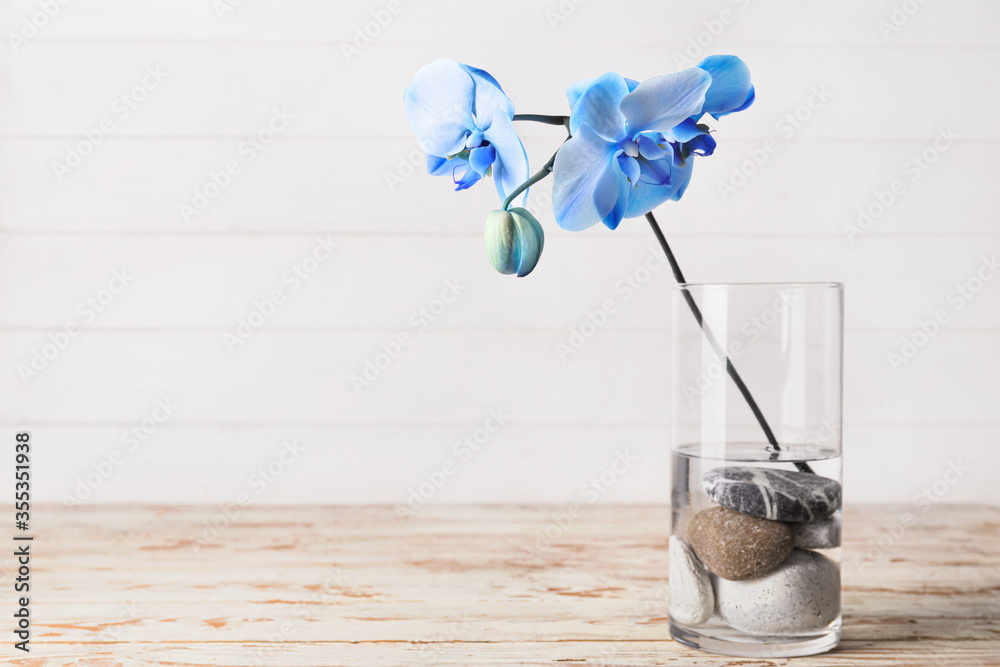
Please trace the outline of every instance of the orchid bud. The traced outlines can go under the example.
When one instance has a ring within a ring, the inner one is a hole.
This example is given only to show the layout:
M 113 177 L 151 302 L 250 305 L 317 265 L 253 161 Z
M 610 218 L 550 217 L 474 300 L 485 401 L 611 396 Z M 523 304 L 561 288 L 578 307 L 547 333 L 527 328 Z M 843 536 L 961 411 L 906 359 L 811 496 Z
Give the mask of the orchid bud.
M 515 274 L 519 277 L 525 276 L 533 270 L 537 263 L 543 248 L 544 234 L 541 225 L 530 212 L 523 208 L 516 207 L 510 210 L 494 210 L 488 215 L 485 225 L 485 241 L 488 259 L 493 267 L 502 274 Z

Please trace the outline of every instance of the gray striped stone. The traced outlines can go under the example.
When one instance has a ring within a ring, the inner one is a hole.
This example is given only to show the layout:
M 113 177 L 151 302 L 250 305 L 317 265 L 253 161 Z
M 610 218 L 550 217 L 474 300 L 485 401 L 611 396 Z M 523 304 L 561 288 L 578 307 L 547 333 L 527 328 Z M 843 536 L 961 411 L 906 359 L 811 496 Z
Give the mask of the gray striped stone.
M 841 485 L 835 480 L 810 473 L 767 468 L 745 467 L 734 466 L 709 470 L 703 477 L 703 489 L 710 499 L 724 507 L 749 515 L 772 520 L 797 523 L 825 518 L 833 514 L 840 505 L 842 496 Z

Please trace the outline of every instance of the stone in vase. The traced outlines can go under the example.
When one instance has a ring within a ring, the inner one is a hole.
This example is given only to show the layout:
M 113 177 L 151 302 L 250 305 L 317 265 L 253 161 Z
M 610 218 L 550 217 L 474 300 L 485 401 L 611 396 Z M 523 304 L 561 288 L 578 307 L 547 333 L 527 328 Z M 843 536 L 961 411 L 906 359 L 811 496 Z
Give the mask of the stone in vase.
M 670 573 L 669 578 L 670 594 L 669 613 L 672 620 L 685 625 L 695 625 L 703 623 L 711 617 L 715 604 L 714 593 L 708 572 L 687 543 L 679 536 L 671 536 L 669 542 Z
M 835 548 L 841 546 L 841 521 L 839 513 L 826 518 L 792 525 L 795 532 L 795 547 L 805 549 L 822 549 Z
M 719 614 L 724 621 L 737 630 L 759 636 L 798 636 L 822 632 L 838 617 L 840 608 L 840 571 L 835 563 L 818 552 L 795 549 L 789 557 L 774 571 L 763 577 L 740 581 L 730 581 L 714 576 L 713 580 Z
M 758 518 L 722 507 L 713 507 L 700 512 L 693 517 L 687 528 L 687 537 L 696 555 L 712 573 L 725 579 L 738 580 L 761 576 L 777 567 L 791 552 L 794 546 L 794 531 L 790 524 Z
M 710 499 L 723 506 L 748 515 L 784 522 L 803 522 L 829 517 L 841 504 L 841 485 L 836 480 L 805 472 L 748 467 L 726 467 L 712 469 L 705 474 L 702 481 L 703 489 Z

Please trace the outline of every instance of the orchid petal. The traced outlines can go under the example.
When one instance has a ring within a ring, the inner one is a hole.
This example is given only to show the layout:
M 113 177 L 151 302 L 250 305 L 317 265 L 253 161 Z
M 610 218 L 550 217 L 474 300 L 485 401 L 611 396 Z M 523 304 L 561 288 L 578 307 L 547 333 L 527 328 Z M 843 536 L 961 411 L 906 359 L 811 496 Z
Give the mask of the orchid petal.
M 659 160 L 653 160 L 641 159 L 637 161 L 640 168 L 640 175 L 638 181 L 651 185 L 662 186 L 670 185 L 671 181 L 671 172 L 673 168 L 672 160 L 672 156 L 668 156 L 667 158 Z
M 511 120 L 502 110 L 496 110 L 490 126 L 484 133 L 484 137 L 496 151 L 493 176 L 499 195 L 503 200 L 511 192 L 528 179 L 528 159 L 524 148 L 518 136 Z
M 590 126 L 583 125 L 579 132 L 567 141 L 557 153 L 554 164 L 553 209 L 557 223 L 566 230 L 577 231 L 586 229 L 600 221 L 613 209 L 618 197 L 618 178 L 613 168 L 616 147 L 597 134 Z
M 567 97 L 570 108 L 574 107 L 580 96 L 598 80 L 595 78 L 591 78 L 578 81 L 567 87 Z M 636 80 L 625 77 L 624 80 L 626 83 L 628 92 L 632 92 L 640 83 Z
M 472 168 L 467 161 L 463 160 L 462 162 L 454 167 L 453 176 L 453 180 L 456 185 L 456 190 L 462 190 L 467 189 L 479 181 L 482 177 L 476 170 Z M 459 168 L 465 168 L 460 179 L 457 175 Z
M 619 225 L 624 216 L 628 203 L 630 195 L 634 190 L 633 186 L 627 179 L 621 169 L 618 160 L 612 160 L 612 166 L 618 187 L 616 200 L 614 205 L 608 213 L 601 221 L 605 226 L 611 230 L 615 230 Z
M 687 118 L 673 128 L 668 134 L 672 142 L 685 143 L 698 136 L 705 134 L 707 131 L 701 127 L 693 118 Z
M 633 184 L 637 182 L 640 174 L 640 169 L 639 162 L 633 157 L 623 154 L 618 156 L 618 165 L 627 181 Z
M 475 86 L 475 99 L 473 112 L 479 127 L 483 127 L 485 123 L 491 122 L 492 116 L 495 110 L 499 110 L 508 116 L 514 116 L 514 106 L 512 102 L 503 91 L 496 79 L 483 70 L 463 64 L 462 69 L 467 72 L 474 82 Z
M 708 156 L 713 154 L 717 144 L 716 140 L 710 134 L 706 134 L 695 138 L 683 146 L 689 155 Z
M 618 73 L 609 72 L 594 80 L 592 85 L 583 92 L 572 108 L 569 125 L 570 133 L 576 135 L 583 124 L 589 126 L 606 140 L 618 142 L 625 137 L 626 124 L 625 117 L 619 109 L 622 100 L 629 94 L 626 82 Z
M 702 111 L 718 118 L 745 107 L 752 94 L 751 78 L 749 69 L 743 61 L 735 56 L 711 56 L 698 63 L 697 68 L 707 71 L 711 76 L 711 85 L 705 95 L 705 101 Z
M 429 64 L 417 71 L 404 93 L 404 106 L 409 123 L 422 149 L 430 155 L 447 156 L 463 150 L 468 132 L 476 126 L 471 112 L 475 93 L 475 85 L 472 77 L 454 60 L 442 59 Z
M 667 132 L 685 119 L 701 110 L 705 93 L 711 83 L 711 76 L 706 71 L 696 68 L 690 68 L 679 72 L 657 77 L 641 82 L 636 89 L 621 100 L 620 108 L 628 122 L 629 132 L 633 135 L 645 131 Z
M 481 145 L 483 140 L 483 131 L 476 129 L 467 137 L 465 144 L 465 148 L 470 149 L 477 147 Z
M 455 167 L 455 175 L 452 179 L 455 183 L 455 190 L 467 190 L 477 183 L 478 183 L 482 176 L 466 162 L 464 171 L 461 178 L 458 178 L 458 171 L 459 167 Z
M 427 170 L 428 174 L 436 176 L 445 175 L 449 175 L 453 173 L 452 161 L 447 158 L 443 157 L 428 155 L 426 158 Z
M 630 192 L 628 204 L 624 217 L 629 218 L 645 215 L 667 200 L 679 200 L 686 189 L 691 177 L 693 160 L 689 160 L 684 167 L 671 167 L 671 183 L 667 186 L 659 186 L 641 182 Z
M 746 109 L 752 105 L 755 100 L 755 88 L 751 85 L 749 94 L 745 102 L 740 106 L 727 113 L 734 113 L 742 111 Z M 727 114 L 721 114 L 717 118 L 722 116 Z
M 475 148 L 470 151 L 469 162 L 470 166 L 478 173 L 482 176 L 485 176 L 490 166 L 494 163 L 496 156 L 496 152 L 493 146 L 480 146 Z
M 568 86 L 566 93 L 570 108 L 572 109 L 583 93 L 593 85 L 597 78 L 590 78 L 577 81 Z
M 652 160 L 660 159 L 673 152 L 670 144 L 665 141 L 662 136 L 657 133 L 656 138 L 646 134 L 642 134 L 637 137 L 637 141 L 639 153 L 642 157 Z

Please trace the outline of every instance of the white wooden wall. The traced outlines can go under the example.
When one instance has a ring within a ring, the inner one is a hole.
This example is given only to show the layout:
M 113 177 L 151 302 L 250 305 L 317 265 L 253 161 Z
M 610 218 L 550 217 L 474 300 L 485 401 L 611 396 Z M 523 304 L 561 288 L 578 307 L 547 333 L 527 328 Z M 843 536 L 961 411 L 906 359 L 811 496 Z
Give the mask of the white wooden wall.
M 626 450 L 638 460 L 603 500 L 658 503 L 668 499 L 669 273 L 662 268 L 629 299 L 614 286 L 640 268 L 657 246 L 642 219 L 574 234 L 559 231 L 545 211 L 546 249 L 537 271 L 524 281 L 498 276 L 484 260 L 480 223 L 497 202 L 492 183 L 461 193 L 407 165 L 417 150 L 402 111 L 401 92 L 418 66 L 446 55 L 485 68 L 501 81 L 521 112 L 565 113 L 564 85 L 612 69 L 638 79 L 676 70 L 690 44 L 743 57 L 754 72 L 758 102 L 747 112 L 723 119 L 716 156 L 700 161 L 686 199 L 657 212 L 690 279 L 705 281 L 840 280 L 847 284 L 845 434 L 847 499 L 908 502 L 935 483 L 943 501 L 1000 501 L 1000 279 L 991 280 L 960 309 L 949 293 L 1000 251 L 1000 88 L 1000 4 L 986 0 L 714 1 L 710 2 L 301 0 L 70 0 L 25 42 L 10 43 L 46 2 L 3 0 L 0 78 L 0 419 L 7 434 L 29 427 L 36 442 L 36 497 L 59 503 L 97 468 L 109 472 L 84 502 L 231 502 L 243 491 L 255 502 L 400 503 L 434 471 L 455 466 L 429 502 L 567 502 L 580 499 L 580 487 Z M 579 352 L 563 361 L 555 347 L 609 298 L 619 309 Z M 231 352 L 224 337 L 276 288 L 285 300 L 251 337 Z M 908 364 L 894 369 L 887 357 L 941 308 L 949 319 Z M 185 221 L 179 209 L 233 159 L 241 170 L 204 211 Z M 412 340 L 374 383 L 356 392 L 350 379 L 402 332 Z M 844 228 L 898 178 L 905 189 L 864 234 L 849 241 Z M 37 376 L 25 382 L 18 370 L 71 322 L 81 329 Z M 57 175 L 54 165 L 107 118 L 114 128 L 70 174 Z M 535 165 L 562 140 L 559 129 L 533 125 L 522 131 Z M 282 277 L 314 252 L 318 237 L 337 247 L 297 289 Z M 179 406 L 144 441 L 121 439 L 167 397 Z M 491 408 L 510 415 L 477 453 L 452 445 L 485 424 Z M 277 109 L 293 117 L 251 161 L 244 141 L 268 125 Z M 458 296 L 422 331 L 410 318 L 436 301 L 449 280 L 462 286 Z M 915 181 L 909 159 L 933 147 L 940 130 L 959 135 Z M 148 67 L 163 74 L 123 120 L 116 99 L 142 84 Z M 769 158 L 732 194 L 719 190 L 751 153 Z M 281 454 L 288 439 L 301 447 L 272 483 L 252 475 Z M 112 296 L 104 290 L 120 269 L 132 278 L 91 320 L 81 302 Z M 346 48 L 374 14 L 392 17 L 357 53 Z M 807 118 L 791 131 L 784 116 Z M 549 188 L 534 188 L 536 208 Z

